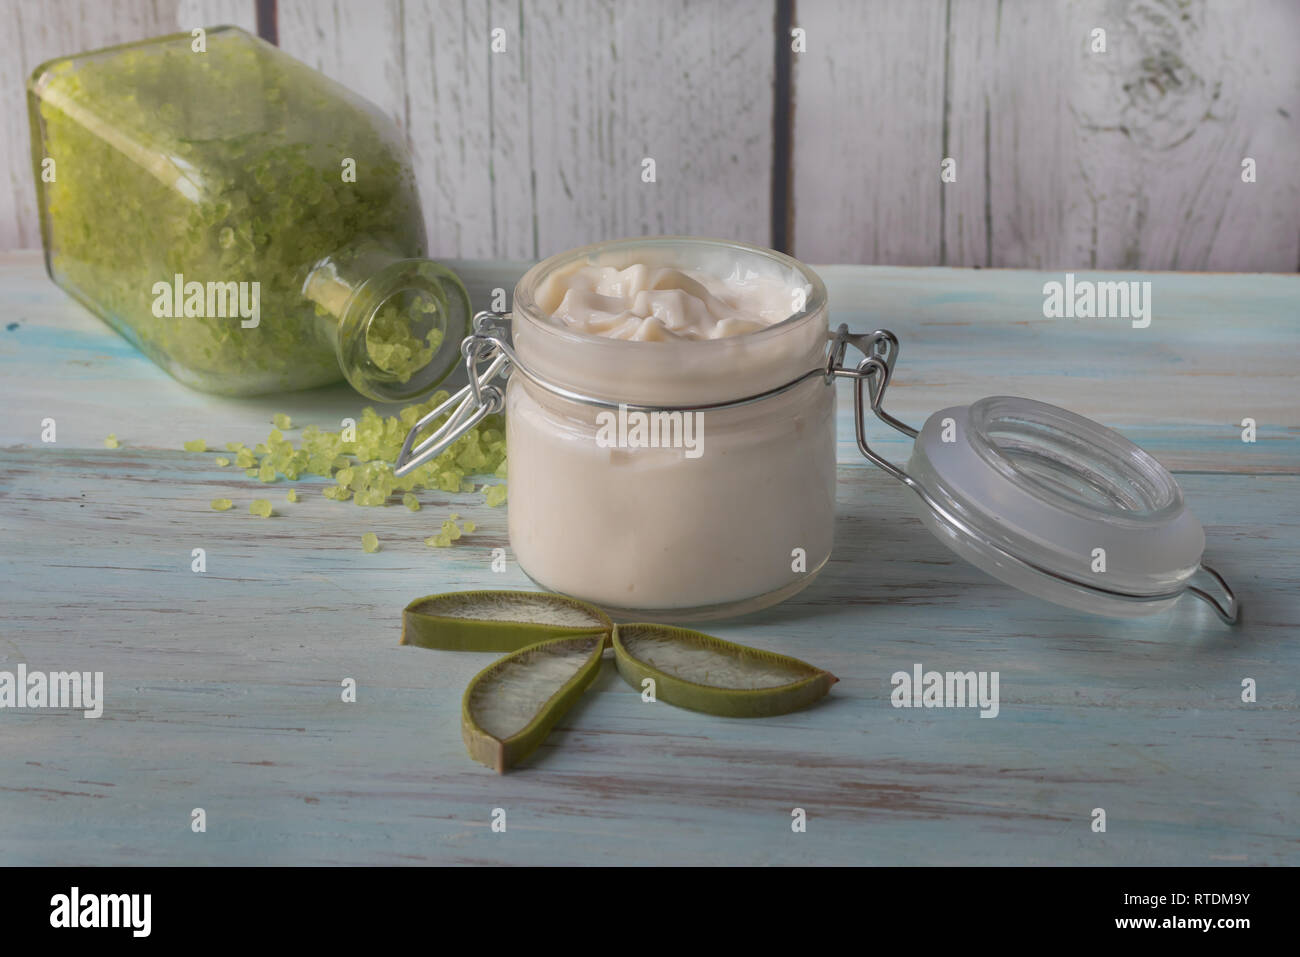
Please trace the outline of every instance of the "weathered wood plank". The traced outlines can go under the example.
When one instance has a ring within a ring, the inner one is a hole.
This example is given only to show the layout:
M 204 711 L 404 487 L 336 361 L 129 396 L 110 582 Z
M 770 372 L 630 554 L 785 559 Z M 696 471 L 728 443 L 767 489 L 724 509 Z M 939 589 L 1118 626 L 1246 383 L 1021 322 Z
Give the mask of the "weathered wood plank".
M 802 0 L 795 9 L 795 25 L 807 31 L 807 53 L 793 53 L 793 253 L 806 261 L 851 262 L 926 265 L 940 262 L 940 162 L 943 157 L 945 6 L 942 0 L 896 0 L 870 4 Z
M 517 178 L 528 163 L 528 157 L 493 149 L 493 124 L 489 122 L 491 86 L 489 82 L 488 9 L 482 4 L 406 3 L 402 43 L 405 83 L 403 122 L 416 159 L 431 249 L 436 256 L 491 257 L 494 247 L 493 181 L 499 167 L 502 176 Z
M 504 544 L 504 514 L 459 497 L 430 499 L 415 521 L 404 509 L 364 510 L 311 495 L 270 520 L 206 509 L 212 495 L 248 498 L 248 482 L 181 452 L 26 449 L 2 451 L 5 612 L 0 667 L 103 669 L 108 703 L 99 722 L 64 713 L 7 711 L 0 726 L 0 787 L 6 794 L 0 845 L 7 863 L 395 863 L 399 862 L 602 863 L 1296 863 L 1295 646 L 1294 514 L 1278 518 L 1277 505 L 1296 496 L 1296 476 L 1263 477 L 1243 496 L 1239 477 L 1193 475 L 1185 480 L 1250 608 L 1249 629 L 1230 639 L 1189 603 L 1156 620 L 1119 623 L 1072 614 L 1020 597 L 956 561 L 910 517 L 903 491 L 867 467 L 844 466 L 839 550 L 825 577 L 797 599 L 767 614 L 712 629 L 723 636 L 799 655 L 831 669 L 843 679 L 823 707 L 764 723 L 725 720 L 646 704 L 608 668 L 584 703 L 567 717 L 527 769 L 501 779 L 465 759 L 457 726 L 461 689 L 487 658 L 398 648 L 396 610 L 414 594 L 460 587 L 529 587 L 513 564 L 500 576 L 489 573 L 487 547 Z M 930 668 L 1000 670 L 1001 715 L 988 722 L 968 712 L 898 711 L 889 706 L 889 675 L 919 662 Z M 451 507 L 482 523 L 470 542 L 432 555 L 418 537 Z M 1099 805 L 1111 816 L 1108 835 L 1091 835 L 1088 814 Z M 493 807 L 508 809 L 508 835 L 491 835 L 486 825 Z M 374 528 L 386 544 L 376 556 L 360 552 L 359 535 Z M 1260 705 L 1239 704 L 1240 679 L 1260 681 Z M 790 835 L 790 808 L 808 810 L 809 834 Z M 358 704 L 342 704 L 338 684 L 348 676 L 359 682 Z M 208 574 L 189 572 L 191 547 L 208 549 Z M 189 833 L 191 808 L 207 810 L 208 834 Z
M 1300 68 L 1291 52 L 1300 40 L 1300 8 L 1286 3 L 1185 4 L 1158 2 L 1111 5 L 1097 0 L 1067 5 L 1024 2 L 857 4 L 843 0 L 809 0 L 798 7 L 798 19 L 811 30 L 809 52 L 794 57 L 795 100 L 794 179 L 796 253 L 811 260 L 1064 268 L 1295 270 L 1300 259 L 1300 171 L 1286 159 L 1300 150 Z M 940 186 L 938 164 L 945 154 L 957 162 L 957 181 Z M 1241 182 L 1241 160 L 1250 155 L 1262 169 L 1255 184 Z M 1106 53 L 1091 52 L 1092 29 L 1106 29 Z M 879 195 L 885 183 L 895 188 L 894 198 Z
M 1300 862 L 1300 711 L 1296 537 L 1300 532 L 1293 308 L 1300 277 L 1154 274 L 1156 317 L 1145 331 L 1094 320 L 1042 320 L 1041 273 L 824 267 L 837 321 L 896 327 L 904 342 L 891 408 L 912 423 L 940 406 L 997 391 L 1031 393 L 1118 425 L 1172 464 L 1207 532 L 1209 553 L 1246 602 L 1245 623 L 1230 633 L 1191 599 L 1150 620 L 1116 621 L 1069 612 L 1016 593 L 957 560 L 913 517 L 908 493 L 853 452 L 843 403 L 837 551 L 818 582 L 783 606 L 709 630 L 818 663 L 842 678 L 824 705 L 763 722 L 726 720 L 645 703 L 609 669 L 523 771 L 500 778 L 465 758 L 458 728 L 460 693 L 487 658 L 397 646 L 399 608 L 414 595 L 464 587 L 531 587 L 513 561 L 492 573 L 491 548 L 508 547 L 504 509 L 488 509 L 477 495 L 424 494 L 420 513 L 328 502 L 309 480 L 297 505 L 284 502 L 285 482 L 263 485 L 178 447 L 183 438 L 260 440 L 275 410 L 329 426 L 361 404 L 343 389 L 235 402 L 184 390 L 44 279 L 37 253 L 0 255 L 6 311 L 0 341 L 0 669 L 104 670 L 107 700 L 101 720 L 56 711 L 0 711 L 0 858 L 9 864 L 204 863 L 674 863 L 1295 864 Z M 1000 717 L 890 707 L 890 675 L 918 663 L 937 670 L 999 671 Z M 455 264 L 477 299 L 518 277 L 522 264 Z M 420 541 L 453 509 L 480 526 L 451 549 L 430 550 Z M 1260 443 L 1242 446 L 1234 426 L 1244 407 L 1260 421 Z M 252 497 L 271 497 L 279 514 L 265 521 L 246 513 Z M 56 417 L 59 442 L 40 444 L 39 422 Z M 790 833 L 791 808 L 808 810 L 808 833 Z M 902 461 L 907 442 L 881 436 L 880 448 Z M 1107 808 L 1108 833 L 1090 831 L 1092 808 Z M 1258 681 L 1258 704 L 1240 702 L 1241 680 Z M 192 808 L 207 810 L 208 833 L 189 831 Z M 507 808 L 506 835 L 487 826 L 494 807 Z M 192 548 L 207 549 L 207 573 L 190 571 Z M 357 704 L 340 701 L 341 680 L 358 681 Z M 383 551 L 362 553 L 363 532 L 379 534 Z M 238 503 L 226 514 L 207 507 L 219 495 Z M 122 449 L 101 448 L 109 430 L 123 438 Z M 1229 303 L 1236 323 L 1226 336 L 1221 315 Z
M 258 31 L 256 8 L 256 0 L 176 0 L 175 28 L 182 31 L 191 30 L 196 27 L 211 27 L 225 25 L 237 26 L 255 35 Z
M 345 85 L 358 94 L 370 100 L 399 123 L 404 123 L 405 81 L 401 52 L 402 4 L 399 0 L 377 0 L 361 3 L 336 0 L 326 3 L 310 0 L 278 0 L 279 47 L 288 53 Z
M 771 154 L 771 9 L 766 0 L 733 0 L 725 4 L 632 6 L 604 0 L 526 6 L 507 0 L 469 6 L 445 0 L 373 6 L 345 0 L 324 3 L 288 0 L 281 4 L 281 47 L 372 99 L 405 128 L 414 156 L 435 256 L 532 258 L 612 236 L 670 232 L 697 233 L 766 242 L 769 227 L 768 195 Z M 656 183 L 641 182 L 644 157 L 656 160 Z
M 680 1 L 637 5 L 595 0 L 555 6 L 553 16 L 538 16 L 539 7 L 527 7 L 532 64 L 530 109 L 537 210 L 537 248 L 503 253 L 512 256 L 542 256 L 602 239 L 643 234 L 700 234 L 767 244 L 770 231 L 770 176 L 772 156 L 773 6 L 766 0 L 732 0 L 703 4 Z M 656 183 L 642 182 L 642 161 L 655 160 Z
M 1112 5 L 1095 0 L 1065 5 L 1012 0 L 877 2 L 806 0 L 796 10 L 810 46 L 794 60 L 794 248 L 804 260 L 1061 268 L 1230 269 L 1294 271 L 1300 261 L 1300 170 L 1290 160 L 1300 147 L 1300 62 L 1291 54 L 1300 38 L 1300 9 L 1287 0 L 1181 5 L 1170 0 Z M 435 255 L 533 257 L 602 238 L 656 232 L 687 232 L 767 241 L 772 150 L 772 9 L 769 0 L 637 5 L 618 0 L 473 4 L 444 0 L 285 0 L 278 6 L 283 47 L 373 100 L 402 124 L 414 152 Z M 115 0 L 111 3 L 17 1 L 13 6 L 13 42 L 0 55 L 0 80 L 17 92 L 36 63 L 45 58 L 192 26 L 230 22 L 255 30 L 254 0 Z M 0 248 L 38 244 L 25 103 L 14 95 L 3 118 L 6 147 L 0 157 Z M 957 160 L 957 182 L 940 184 L 938 164 L 945 154 Z M 1240 163 L 1247 155 L 1257 162 L 1257 183 L 1242 183 Z M 1088 49 L 1090 30 L 1107 30 L 1105 54 Z M 658 182 L 641 183 L 640 163 L 656 159 Z M 493 28 L 505 29 L 505 49 L 494 54 L 489 45 Z
M 1300 66 L 1294 54 L 1300 39 L 1300 7 L 1292 3 L 1136 3 L 1116 9 L 1097 1 L 1071 11 L 1057 53 L 1072 65 L 1067 92 L 1077 178 L 1071 191 L 1077 205 L 1086 196 L 1095 212 L 1076 206 L 1064 221 L 1070 248 L 1088 247 L 1091 265 L 1155 269 L 1250 269 L 1294 271 L 1300 261 L 1300 169 L 1282 159 L 1300 151 Z M 1107 29 L 1107 53 L 1094 55 L 1085 49 L 1089 29 Z M 1255 158 L 1261 171 L 1254 184 L 1242 183 L 1242 159 Z

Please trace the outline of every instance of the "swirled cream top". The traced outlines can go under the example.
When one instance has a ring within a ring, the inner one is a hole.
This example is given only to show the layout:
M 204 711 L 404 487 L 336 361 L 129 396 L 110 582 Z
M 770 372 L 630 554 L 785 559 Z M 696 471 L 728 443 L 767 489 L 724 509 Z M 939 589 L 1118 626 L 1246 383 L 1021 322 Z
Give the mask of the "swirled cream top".
M 558 325 L 590 335 L 636 341 L 704 340 L 736 336 L 758 331 L 786 319 L 802 309 L 802 292 L 775 277 L 743 273 L 739 265 L 725 278 L 699 270 L 637 264 L 622 268 L 579 264 L 549 276 L 538 289 L 537 304 Z

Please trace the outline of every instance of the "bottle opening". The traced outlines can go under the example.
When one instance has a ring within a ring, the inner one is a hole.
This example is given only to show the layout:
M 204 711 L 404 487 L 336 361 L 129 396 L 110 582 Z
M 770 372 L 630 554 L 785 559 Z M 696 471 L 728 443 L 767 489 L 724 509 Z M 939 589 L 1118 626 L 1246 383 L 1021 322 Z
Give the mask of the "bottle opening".
M 427 395 L 451 372 L 460 358 L 460 342 L 469 331 L 470 299 L 459 279 L 444 267 L 428 260 L 404 260 L 393 263 L 368 279 L 351 296 L 344 311 L 337 340 L 338 360 L 350 384 L 368 398 L 389 402 L 406 401 Z

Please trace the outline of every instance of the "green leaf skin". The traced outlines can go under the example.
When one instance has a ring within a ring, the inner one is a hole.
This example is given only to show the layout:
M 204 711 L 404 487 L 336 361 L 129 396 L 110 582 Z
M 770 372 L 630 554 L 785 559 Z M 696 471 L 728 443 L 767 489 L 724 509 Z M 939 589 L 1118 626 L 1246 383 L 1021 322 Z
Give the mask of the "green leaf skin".
M 442 593 L 415 599 L 404 610 L 401 644 L 439 650 L 501 652 L 514 652 L 545 640 L 594 634 L 609 634 L 614 626 L 608 616 L 597 607 L 565 596 L 534 592 L 486 590 Z M 522 613 L 517 618 L 489 619 L 464 613 L 476 603 L 484 605 L 508 603 L 520 603 Z M 569 623 L 538 621 L 549 612 L 551 616 L 575 619 Z M 578 623 L 577 618 L 590 619 L 585 623 Z
M 537 643 L 498 660 L 478 674 L 467 687 L 462 704 L 462 734 L 469 755 L 476 761 L 501 773 L 523 761 L 540 745 L 560 718 L 569 711 L 597 675 L 609 635 L 599 634 L 561 638 Z M 532 719 L 521 730 L 500 739 L 480 726 L 475 709 L 476 691 L 496 679 L 507 669 L 517 670 L 544 656 L 573 650 L 590 651 L 582 666 L 550 696 Z
M 692 710 L 728 717 L 764 717 L 785 714 L 806 707 L 824 696 L 838 679 L 832 674 L 794 658 L 730 642 L 696 631 L 663 625 L 635 623 L 615 625 L 612 640 L 618 671 L 631 686 L 640 692 L 644 678 L 654 679 L 656 700 Z M 708 682 L 703 674 L 692 676 L 695 680 L 668 672 L 635 656 L 629 648 L 639 636 L 680 643 L 734 658 L 738 664 L 751 663 L 794 672 L 799 677 L 788 683 L 758 688 L 741 688 Z

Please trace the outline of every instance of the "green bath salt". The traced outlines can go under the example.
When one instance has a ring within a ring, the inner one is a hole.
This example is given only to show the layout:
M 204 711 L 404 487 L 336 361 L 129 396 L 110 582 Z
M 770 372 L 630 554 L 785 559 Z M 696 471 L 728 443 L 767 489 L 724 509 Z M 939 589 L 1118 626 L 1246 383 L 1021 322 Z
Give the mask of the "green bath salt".
M 458 345 L 468 329 L 469 301 L 462 284 L 449 270 L 429 260 L 421 204 L 403 135 L 384 111 L 276 48 L 235 27 L 207 29 L 202 53 L 189 32 L 48 61 L 35 70 L 27 86 L 34 166 L 47 267 L 53 279 L 182 383 L 210 393 L 249 395 L 310 388 L 345 378 L 363 394 L 389 402 L 425 396 L 459 361 Z M 286 431 L 291 418 L 278 412 L 274 424 Z

